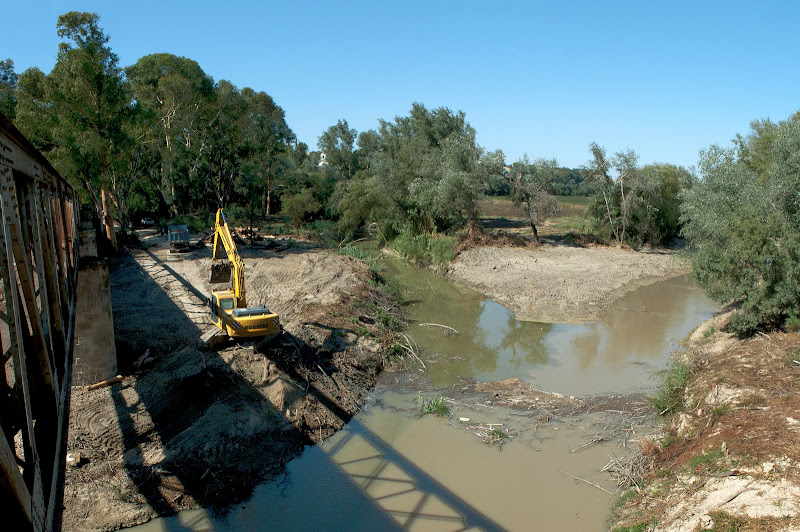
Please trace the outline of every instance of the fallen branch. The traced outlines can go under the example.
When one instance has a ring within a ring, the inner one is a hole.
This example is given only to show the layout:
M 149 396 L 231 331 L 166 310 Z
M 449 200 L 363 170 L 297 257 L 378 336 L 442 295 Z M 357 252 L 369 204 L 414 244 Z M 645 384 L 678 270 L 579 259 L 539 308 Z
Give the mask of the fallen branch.
M 412 341 L 406 334 L 402 334 L 406 341 L 407 346 L 402 344 L 398 342 L 398 345 L 415 358 L 421 364 L 424 369 L 427 369 L 423 361 L 419 358 L 414 349 L 412 345 Z
M 444 335 L 451 334 L 460 334 L 457 330 L 451 327 L 445 325 L 433 323 L 419 323 L 418 325 L 422 327 L 433 328 L 440 328 L 444 330 Z
M 560 469 L 560 472 L 576 480 L 583 482 L 601 490 L 609 494 L 610 496 L 614 494 L 608 490 L 597 484 L 587 480 L 570 474 Z
M 597 443 L 605 441 L 606 440 L 602 437 L 599 436 L 594 438 L 590 441 L 586 443 L 571 451 L 569 452 L 574 453 L 587 448 Z

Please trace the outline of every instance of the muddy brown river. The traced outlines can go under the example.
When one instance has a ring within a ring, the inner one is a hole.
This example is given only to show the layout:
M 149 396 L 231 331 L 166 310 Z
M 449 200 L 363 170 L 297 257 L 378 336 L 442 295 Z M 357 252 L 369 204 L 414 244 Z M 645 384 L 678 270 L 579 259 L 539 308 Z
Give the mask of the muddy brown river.
M 517 411 L 474 403 L 450 403 L 451 419 L 417 415 L 418 392 L 392 385 L 392 376 L 385 378 L 361 413 L 323 445 L 307 448 L 303 455 L 288 464 L 284 476 L 257 488 L 250 500 L 220 515 L 202 510 L 188 511 L 135 528 L 143 531 L 180 530 L 484 530 L 605 531 L 613 502 L 618 495 L 616 482 L 601 470 L 611 457 L 625 454 L 619 439 L 588 445 L 602 429 L 615 421 L 605 412 L 545 422 Z M 602 321 L 588 325 L 541 324 L 517 321 L 512 313 L 484 295 L 425 270 L 385 257 L 381 261 L 388 277 L 405 287 L 410 325 L 407 333 L 416 342 L 427 369 L 412 369 L 426 377 L 428 398 L 439 395 L 429 389 L 445 389 L 473 379 L 486 382 L 515 377 L 545 390 L 569 396 L 616 396 L 653 390 L 653 373 L 666 366 L 680 339 L 715 312 L 717 306 L 685 275 L 636 290 L 616 302 Z M 501 447 L 486 444 L 468 426 L 479 423 L 514 435 Z M 425 327 L 422 323 L 435 323 L 457 329 L 458 335 L 444 335 L 440 327 Z

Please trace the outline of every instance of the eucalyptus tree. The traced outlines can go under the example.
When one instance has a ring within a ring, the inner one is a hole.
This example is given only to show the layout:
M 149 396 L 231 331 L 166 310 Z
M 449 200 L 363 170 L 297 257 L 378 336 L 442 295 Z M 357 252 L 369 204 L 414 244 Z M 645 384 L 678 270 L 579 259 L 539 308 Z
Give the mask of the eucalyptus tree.
M 194 60 L 165 53 L 146 55 L 124 70 L 134 96 L 136 108 L 142 113 L 147 132 L 142 140 L 160 154 L 158 167 L 154 169 L 159 192 L 171 215 L 175 216 L 189 208 L 196 197 L 196 190 L 205 190 L 205 180 L 198 176 L 199 165 L 208 146 L 209 137 L 221 111 L 214 105 L 215 89 L 213 81 Z
M 251 164 L 255 167 L 254 174 L 257 178 L 254 182 L 256 192 L 260 192 L 262 216 L 271 214 L 272 195 L 276 185 L 289 166 L 293 155 L 291 146 L 296 140 L 294 134 L 286 122 L 284 110 L 266 93 L 262 91 L 256 92 L 248 87 L 241 91 L 247 107 L 247 120 L 245 124 L 245 134 L 251 150 Z M 306 144 L 299 156 L 304 159 L 307 148 Z M 298 166 L 303 163 L 301 159 Z
M 17 81 L 16 97 L 17 101 L 16 122 L 21 131 L 32 139 L 34 145 L 43 150 L 54 165 L 78 190 L 91 197 L 106 226 L 106 232 L 114 244 L 114 231 L 111 216 L 111 201 L 118 198 L 117 192 L 124 186 L 116 172 L 122 151 L 127 142 L 123 124 L 129 111 L 130 98 L 125 86 L 123 73 L 118 64 L 118 59 L 108 45 L 109 38 L 100 27 L 98 14 L 72 11 L 57 17 L 57 35 L 63 40 L 59 44 L 56 64 L 48 76 L 36 68 L 28 69 Z
M 0 113 L 4 114 L 8 119 L 13 120 L 15 115 L 16 98 L 14 94 L 18 78 L 18 76 L 14 70 L 14 61 L 9 58 L 4 60 L 0 60 Z
M 318 139 L 318 148 L 325 153 L 327 163 L 338 171 L 340 176 L 349 179 L 352 177 L 357 167 L 358 157 L 355 148 L 355 144 L 358 134 L 354 128 L 350 128 L 347 120 L 338 120 L 336 124 L 326 129 Z

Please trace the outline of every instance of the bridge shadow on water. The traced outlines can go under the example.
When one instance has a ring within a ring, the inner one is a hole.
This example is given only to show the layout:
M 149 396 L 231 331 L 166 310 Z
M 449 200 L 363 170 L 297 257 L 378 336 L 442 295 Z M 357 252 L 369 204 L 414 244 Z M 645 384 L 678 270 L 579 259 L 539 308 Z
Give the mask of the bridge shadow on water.
M 326 530 L 383 529 L 498 530 L 502 528 L 392 448 L 329 398 L 300 368 L 319 364 L 318 350 L 291 335 L 280 355 L 271 349 L 271 360 L 296 383 L 306 382 L 305 391 L 349 425 L 333 444 L 306 450 L 324 453 L 330 466 L 312 474 L 311 485 L 327 482 L 319 474 L 337 478 L 345 484 L 344 498 L 325 508 L 308 501 L 283 500 L 284 504 L 258 496 L 263 487 L 267 493 L 287 493 L 294 478 L 287 463 L 312 442 L 309 437 L 288 423 L 283 412 L 267 399 L 266 387 L 246 379 L 217 352 L 199 352 L 195 346 L 204 329 L 200 316 L 207 314 L 205 295 L 152 252 L 140 250 L 136 259 L 124 258 L 111 274 L 111 290 L 120 369 L 129 371 L 140 354 L 149 348 L 157 361 L 135 380 L 113 386 L 110 390 L 122 440 L 124 469 L 129 481 L 119 495 L 123 501 L 144 503 L 160 515 L 169 515 L 194 504 L 214 510 L 187 510 L 172 518 L 155 520 L 143 528 L 150 530 L 209 530 L 262 529 L 269 522 L 296 530 L 316 529 L 312 523 L 323 523 Z M 244 349 L 243 357 L 265 357 L 254 351 Z M 240 506 L 255 490 L 257 496 Z M 328 520 L 327 513 L 338 515 L 338 519 Z M 342 515 L 342 507 L 352 511 Z

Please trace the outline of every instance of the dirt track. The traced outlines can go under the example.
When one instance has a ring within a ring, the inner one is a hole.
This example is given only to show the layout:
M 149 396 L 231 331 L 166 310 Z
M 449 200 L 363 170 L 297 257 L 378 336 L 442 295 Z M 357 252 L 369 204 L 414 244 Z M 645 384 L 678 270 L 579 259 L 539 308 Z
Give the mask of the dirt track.
M 120 373 L 126 376 L 123 383 L 92 391 L 74 389 L 70 419 L 68 453 L 80 453 L 84 465 L 66 471 L 64 530 L 109 530 L 144 522 L 155 516 L 198 506 L 226 505 L 247 497 L 257 483 L 282 471 L 284 464 L 299 454 L 305 445 L 326 438 L 336 431 L 361 407 L 384 361 L 381 344 L 373 338 L 381 333 L 368 317 L 378 303 L 385 309 L 392 304 L 366 282 L 373 276 L 362 263 L 352 258 L 298 246 L 279 253 L 261 250 L 241 250 L 245 262 L 249 305 L 266 305 L 279 314 L 287 333 L 259 353 L 251 345 L 230 343 L 212 352 L 199 352 L 196 339 L 210 326 L 203 299 L 212 289 L 207 280 L 210 253 L 206 248 L 184 254 L 168 254 L 165 237 L 152 236 L 111 265 L 111 290 Z M 138 370 L 131 366 L 148 348 L 154 360 Z
M 513 311 L 518 319 L 546 323 L 581 323 L 598 321 L 615 300 L 634 289 L 688 272 L 689 268 L 673 251 L 665 250 L 635 252 L 622 249 L 605 247 L 580 247 L 558 244 L 546 244 L 538 247 L 479 247 L 463 252 L 450 266 L 449 273 L 452 277 L 485 293 Z

